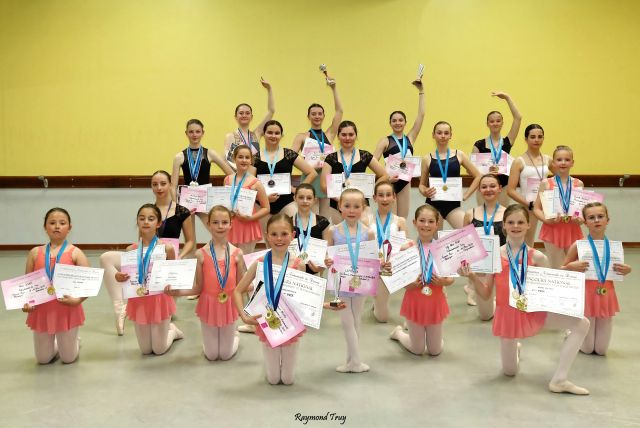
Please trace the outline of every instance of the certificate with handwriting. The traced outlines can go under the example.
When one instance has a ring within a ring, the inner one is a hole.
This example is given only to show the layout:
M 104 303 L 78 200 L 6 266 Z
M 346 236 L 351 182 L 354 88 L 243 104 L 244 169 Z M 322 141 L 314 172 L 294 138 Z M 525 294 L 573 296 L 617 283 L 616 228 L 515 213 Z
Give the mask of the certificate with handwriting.
M 462 177 L 448 177 L 446 183 L 444 183 L 442 178 L 434 177 L 429 177 L 429 186 L 436 189 L 436 195 L 431 199 L 434 201 L 462 201 L 463 197 Z
M 580 318 L 584 317 L 585 287 L 585 273 L 531 266 L 527 267 L 525 295 L 526 299 L 526 312 L 550 312 Z M 510 306 L 517 307 L 515 298 L 510 291 L 509 300 Z
M 163 291 L 166 285 L 171 285 L 171 289 L 190 289 L 193 287 L 196 270 L 197 259 L 184 259 L 182 260 L 159 260 L 154 262 L 148 282 L 149 291 Z
M 456 230 L 444 237 L 434 242 L 430 245 L 430 249 L 434 258 L 434 262 L 441 276 L 450 276 L 457 273 L 463 261 L 472 264 L 487 257 L 487 253 L 474 226 L 470 224 L 460 229 Z
M 54 272 L 53 281 L 57 297 L 61 298 L 66 295 L 73 297 L 88 297 L 97 296 L 101 286 L 105 269 L 62 264 L 57 264 Z
M 1 286 L 5 304 L 6 310 L 21 309 L 26 303 L 33 307 L 56 299 L 56 295 L 47 293 L 50 283 L 44 269 L 39 269 L 31 273 L 7 280 L 1 281 Z

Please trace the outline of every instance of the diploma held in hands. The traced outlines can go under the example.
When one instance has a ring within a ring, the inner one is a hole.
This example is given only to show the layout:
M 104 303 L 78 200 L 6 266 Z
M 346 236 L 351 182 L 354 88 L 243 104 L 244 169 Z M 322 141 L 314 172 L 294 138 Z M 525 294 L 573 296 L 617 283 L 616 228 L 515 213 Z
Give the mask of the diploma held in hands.
M 217 205 L 221 205 L 231 210 L 231 186 L 225 186 L 223 187 L 210 187 L 208 192 L 207 203 L 207 210 L 208 210 Z M 253 212 L 257 191 L 251 189 L 243 188 L 239 190 L 238 198 L 235 209 L 242 215 L 247 216 L 251 216 Z
M 409 182 L 412 178 L 416 166 L 414 162 L 409 162 L 407 158 L 403 159 L 398 155 L 391 155 L 386 158 L 385 163 L 385 168 L 387 172 L 390 177 L 396 177 L 400 180 Z
M 495 166 L 495 164 L 492 153 L 471 153 L 470 158 L 472 163 L 477 167 L 481 174 L 486 174 L 490 173 L 491 168 Z M 512 162 L 508 162 L 510 157 L 506 152 L 503 151 L 497 164 L 498 168 L 498 174 L 508 175 L 510 171 L 510 166 Z
M 373 196 L 376 178 L 375 174 L 361 173 L 351 173 L 348 179 L 345 178 L 344 174 L 333 174 L 327 175 L 327 195 L 331 198 L 339 198 L 343 190 L 350 188 L 355 188 L 362 191 L 366 199 Z
M 308 245 L 305 251 L 307 255 L 304 262 L 310 261 L 318 267 L 325 267 L 324 261 L 327 253 L 327 249 L 328 245 L 327 241 L 311 237 L 309 237 Z M 301 253 L 299 247 L 298 240 L 294 239 L 290 244 L 288 249 L 292 256 L 299 257 Z
M 421 273 L 421 264 L 419 252 L 417 247 L 413 246 L 398 253 L 392 255 L 390 259 L 392 266 L 392 276 L 380 276 L 383 282 L 391 295 L 417 279 Z
M 586 280 L 598 280 L 593 255 L 593 253 L 588 240 L 576 240 L 577 245 L 578 257 L 580 261 L 588 261 L 589 265 L 586 271 L 584 272 Z M 609 268 L 606 273 L 606 280 L 619 281 L 623 281 L 624 277 L 623 275 L 619 274 L 612 269 L 613 263 L 624 263 L 624 249 L 621 241 L 609 241 L 610 249 L 610 263 Z M 602 259 L 604 252 L 604 240 L 593 240 L 598 256 Z
M 436 195 L 430 200 L 437 201 L 462 201 L 463 197 L 462 177 L 448 177 L 445 184 L 442 178 L 434 177 L 429 177 L 429 186 L 436 189 Z
M 439 276 L 451 276 L 455 274 L 460 267 L 463 261 L 470 264 L 482 260 L 488 255 L 474 226 L 470 224 L 460 229 L 456 230 L 444 237 L 432 243 L 430 248 L 437 270 Z
M 502 268 L 500 256 L 500 240 L 498 235 L 484 235 L 484 231 L 483 231 L 481 227 L 476 228 L 481 243 L 487 253 L 487 257 L 470 264 L 471 271 L 477 273 L 498 273 L 502 271 Z M 454 230 L 445 230 L 441 231 L 438 231 L 438 238 L 440 239 L 456 231 Z
M 180 186 L 179 204 L 191 210 L 195 210 L 195 212 L 207 212 L 207 208 L 208 188 L 212 185 L 193 186 Z
M 185 259 L 183 260 L 164 260 L 156 261 L 153 265 L 150 278 L 148 284 L 150 291 L 163 291 L 166 285 L 171 285 L 171 289 L 192 289 L 195 276 L 197 259 Z
M 357 268 L 354 272 L 350 256 L 346 255 L 336 255 L 333 259 L 333 267 L 336 271 L 335 273 L 331 270 L 328 275 L 327 279 L 330 289 L 333 289 L 333 285 L 335 280 L 335 276 L 339 274 L 340 280 L 340 292 L 346 292 L 364 295 L 375 295 L 377 288 L 377 281 L 379 277 L 380 265 L 379 259 L 369 259 L 359 258 L 357 262 Z M 357 277 L 357 282 L 352 280 Z
M 50 283 L 44 268 L 21 276 L 1 282 L 1 286 L 5 304 L 6 310 L 21 309 L 26 303 L 33 307 L 56 299 L 56 295 L 48 293 Z M 61 265 L 56 265 L 56 271 Z
M 75 298 L 97 296 L 103 279 L 104 269 L 71 265 L 58 264 L 55 269 L 53 278 L 53 282 L 55 289 L 56 297 L 61 298 L 66 295 Z
M 327 142 L 324 146 L 324 153 L 322 150 L 318 141 L 312 138 L 306 138 L 304 144 L 302 151 L 303 156 L 308 163 L 315 169 L 321 169 L 324 165 L 324 161 L 327 155 L 335 151 L 332 145 Z
M 526 302 L 526 312 L 550 312 L 580 318 L 584 317 L 585 285 L 585 273 L 563 270 L 559 270 L 532 266 L 528 266 L 526 276 L 526 287 L 525 292 Z M 511 307 L 517 307 L 515 297 L 510 292 L 509 303 Z
M 263 185 L 267 194 L 268 195 L 273 194 L 286 195 L 291 194 L 291 174 L 287 173 L 276 173 L 272 175 L 268 174 L 259 174 L 257 177 Z

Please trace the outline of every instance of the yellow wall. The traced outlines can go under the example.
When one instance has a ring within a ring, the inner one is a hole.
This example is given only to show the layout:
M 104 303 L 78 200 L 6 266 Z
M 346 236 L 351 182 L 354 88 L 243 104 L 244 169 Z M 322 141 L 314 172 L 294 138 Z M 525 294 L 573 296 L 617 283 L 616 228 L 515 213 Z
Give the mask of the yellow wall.
M 489 110 L 500 109 L 508 119 L 506 104 L 488 96 L 492 88 L 510 92 L 524 116 L 523 125 L 540 122 L 546 129 L 546 153 L 559 143 L 573 145 L 577 156 L 574 172 L 599 174 L 640 173 L 638 155 L 624 155 L 616 148 L 639 149 L 639 127 L 634 122 L 640 113 L 639 2 L 592 0 L 383 0 L 246 0 L 242 1 L 168 0 L 97 1 L 5 0 L 0 3 L 0 175 L 147 174 L 158 168 L 170 168 L 172 155 L 185 146 L 184 121 L 195 116 L 205 122 L 205 145 L 221 150 L 223 134 L 234 128 L 233 107 L 242 100 L 253 104 L 257 123 L 266 110 L 266 93 L 257 81 L 262 74 L 273 83 L 276 100 L 276 118 L 283 122 L 287 147 L 296 132 L 307 129 L 306 108 L 310 102 L 321 102 L 332 113 L 330 93 L 316 67 L 323 61 L 336 77 L 345 108 L 345 117 L 360 125 L 360 145 L 371 150 L 378 139 L 388 133 L 387 115 L 394 109 L 404 109 L 412 122 L 417 106 L 415 90 L 409 85 L 419 61 L 426 64 L 427 116 L 416 152 L 424 154 L 432 147 L 430 128 L 437 119 L 451 120 L 455 132 L 452 146 L 469 151 L 474 140 L 486 135 L 485 116 Z M 520 134 L 516 154 L 525 150 Z

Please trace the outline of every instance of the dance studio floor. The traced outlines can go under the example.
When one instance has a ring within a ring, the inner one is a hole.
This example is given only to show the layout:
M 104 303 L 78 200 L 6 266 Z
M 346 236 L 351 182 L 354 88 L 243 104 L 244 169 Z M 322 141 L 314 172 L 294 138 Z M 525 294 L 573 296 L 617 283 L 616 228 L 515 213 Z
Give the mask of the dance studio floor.
M 84 304 L 87 321 L 81 329 L 82 347 L 79 362 L 68 366 L 58 362 L 42 367 L 34 362 L 31 331 L 24 325 L 25 314 L 19 311 L 0 311 L 2 398 L 0 406 L 0 426 L 5 427 L 203 427 L 277 427 L 302 426 L 304 416 L 328 416 L 326 421 L 309 421 L 306 426 L 399 427 L 411 426 L 496 427 L 508 426 L 611 427 L 640 426 L 637 395 L 640 378 L 640 344 L 638 332 L 640 317 L 640 250 L 627 250 L 627 261 L 636 269 L 617 290 L 622 311 L 615 319 L 611 348 L 607 357 L 578 355 L 570 379 L 592 391 L 589 397 L 552 394 L 547 389 L 563 338 L 560 332 L 546 332 L 537 337 L 523 341 L 520 372 L 514 379 L 500 373 L 499 341 L 491 335 L 491 323 L 478 321 L 475 308 L 466 305 L 461 280 L 449 289 L 450 316 L 445 322 L 445 350 L 438 358 L 411 356 L 387 336 L 396 324 L 403 323 L 399 315 L 401 292 L 391 298 L 392 322 L 380 325 L 373 320 L 370 301 L 366 306 L 361 335 L 361 354 L 372 370 L 364 374 L 339 374 L 333 369 L 344 361 L 345 345 L 337 314 L 325 311 L 320 331 L 307 331 L 299 346 L 296 382 L 293 386 L 270 386 L 265 381 L 260 344 L 253 335 L 241 334 L 239 353 L 229 362 L 208 362 L 202 355 L 199 320 L 194 316 L 195 301 L 179 299 L 176 323 L 186 334 L 166 355 L 147 357 L 140 355 L 131 322 L 127 322 L 124 338 L 116 336 L 110 301 L 106 290 Z M 0 252 L 0 278 L 6 279 L 23 273 L 26 252 Z M 98 252 L 89 252 L 91 263 L 96 267 Z

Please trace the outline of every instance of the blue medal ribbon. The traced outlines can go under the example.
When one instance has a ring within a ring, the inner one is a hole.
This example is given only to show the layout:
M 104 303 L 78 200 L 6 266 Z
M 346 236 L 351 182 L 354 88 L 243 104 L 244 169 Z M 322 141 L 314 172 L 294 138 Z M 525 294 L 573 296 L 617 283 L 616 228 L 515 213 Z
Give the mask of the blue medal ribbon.
M 198 150 L 198 153 L 194 160 L 190 147 L 187 150 L 188 164 L 191 177 L 192 181 L 197 181 L 198 176 L 202 161 L 201 156 L 202 158 L 203 148 L 201 145 Z
M 247 138 L 246 140 L 241 129 L 239 128 L 238 127 L 238 132 L 243 142 L 243 144 L 248 146 L 251 147 L 251 142 L 252 144 L 251 137 L 251 131 L 248 131 Z
M 390 212 L 388 213 L 385 221 L 383 226 L 378 210 L 376 210 L 376 226 L 377 234 L 376 238 L 378 243 L 378 248 L 381 249 L 383 244 L 385 240 L 390 240 L 390 220 L 394 215 Z
M 309 214 L 309 218 L 307 228 L 306 230 L 303 229 L 301 219 L 298 213 L 296 213 L 296 223 L 298 228 L 300 232 L 297 237 L 298 244 L 298 248 L 301 254 L 306 251 L 311 234 L 312 213 Z M 302 241 L 300 240 L 302 236 Z
M 263 151 L 265 158 L 266 163 L 267 163 L 270 175 L 272 178 L 275 172 L 275 167 L 277 163 L 277 159 L 279 148 L 277 149 L 273 158 L 269 158 L 267 154 L 266 147 Z
M 563 210 L 566 216 L 569 214 L 572 189 L 572 180 L 571 176 L 568 176 L 566 188 L 563 184 L 560 177 L 556 175 L 555 178 L 556 184 L 558 188 Z
M 435 151 L 439 169 L 441 173 L 443 184 L 447 184 L 446 183 L 448 172 L 448 167 L 450 154 L 450 150 L 451 149 L 447 148 L 447 155 L 444 168 L 440 159 L 439 151 L 436 149 Z
M 358 261 L 359 256 L 361 236 L 360 235 L 361 229 L 360 222 L 357 223 L 356 235 L 355 242 L 355 250 L 353 247 L 352 241 L 347 224 L 343 221 L 343 228 L 345 235 L 350 256 L 351 265 L 354 275 L 357 271 Z
M 228 242 L 226 245 L 224 267 L 225 265 L 225 272 L 224 277 L 221 273 L 218 263 L 218 261 L 213 242 L 210 242 L 209 246 L 215 270 L 219 283 L 221 290 L 224 290 L 227 282 L 230 270 L 230 248 Z
M 510 267 L 510 276 L 513 287 L 521 295 L 523 295 L 526 287 L 526 274 L 528 263 L 528 251 L 526 243 L 523 243 L 514 259 L 510 244 L 507 242 L 507 254 Z
M 347 165 L 344 157 L 342 148 L 341 147 L 340 152 L 341 158 L 343 166 L 344 173 L 346 178 L 348 179 L 350 177 L 354 159 L 355 157 L 355 148 L 353 149 L 350 161 L 348 165 Z
M 401 159 L 402 157 L 403 161 L 406 156 L 408 149 L 408 142 L 406 137 L 403 133 L 402 138 L 402 143 L 400 143 L 399 139 L 394 135 L 392 133 L 392 137 L 400 149 Z
M 500 137 L 498 148 L 496 149 L 493 143 L 491 135 L 489 135 L 488 139 L 489 139 L 493 162 L 497 166 L 501 158 L 502 152 L 503 143 L 503 139 L 504 138 Z
M 589 234 L 588 239 L 592 252 L 594 264 L 599 283 L 605 283 L 607 273 L 609 269 L 611 260 L 610 253 L 610 244 L 608 239 L 605 235 L 604 242 L 603 256 L 601 261 L 593 239 Z
M 484 211 L 483 226 L 484 231 L 485 235 L 490 235 L 491 233 L 491 228 L 493 227 L 495 215 L 501 205 L 497 204 L 490 219 L 488 221 L 487 217 L 486 204 L 483 204 Z
M 55 266 L 59 261 L 67 245 L 67 240 L 65 240 L 61 246 L 55 259 L 55 263 L 53 267 L 50 265 L 51 261 L 50 252 L 51 243 L 48 243 L 45 249 L 45 268 L 46 274 L 50 282 L 52 282 L 55 269 Z
M 165 214 L 165 218 L 162 220 L 162 224 L 160 230 L 163 230 L 165 225 L 168 218 L 168 215 L 170 211 L 172 206 L 173 200 L 171 200 L 168 208 Z
M 321 129 L 320 131 L 321 135 L 321 139 L 318 135 L 314 129 L 309 129 L 309 132 L 313 135 L 314 139 L 319 143 L 321 153 L 324 153 L 325 145 L 325 137 L 324 133 Z
M 237 203 L 240 191 L 245 180 L 247 175 L 246 171 L 245 173 L 240 181 L 240 182 L 236 187 L 237 174 L 234 175 L 234 179 L 231 188 L 230 196 L 231 202 L 231 211 L 234 211 Z
M 264 257 L 263 270 L 263 277 L 268 304 L 273 311 L 277 311 L 282 289 L 282 287 L 289 260 L 289 252 L 286 253 L 281 269 L 275 284 L 273 278 L 273 266 L 272 251 L 268 251 Z
M 141 286 L 146 284 L 147 279 L 147 275 L 150 263 L 152 254 L 158 241 L 158 237 L 154 236 L 147 249 L 146 253 L 143 256 L 143 243 L 141 239 L 138 246 L 137 256 L 138 272 L 138 282 Z
M 422 275 L 422 279 L 424 284 L 429 284 L 431 281 L 433 273 L 433 258 L 431 253 L 429 250 L 428 256 L 425 255 L 423 242 L 418 238 L 419 251 L 420 255 Z

